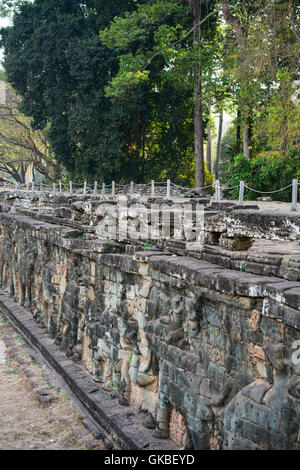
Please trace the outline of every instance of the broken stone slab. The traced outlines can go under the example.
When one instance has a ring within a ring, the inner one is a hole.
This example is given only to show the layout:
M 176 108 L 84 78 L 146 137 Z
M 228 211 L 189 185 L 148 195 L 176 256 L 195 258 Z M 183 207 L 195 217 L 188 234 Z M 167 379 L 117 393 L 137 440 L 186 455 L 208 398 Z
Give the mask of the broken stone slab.
M 261 380 L 257 380 L 249 385 L 242 389 L 241 393 L 245 396 L 251 399 L 257 403 L 262 405 L 265 394 L 271 389 L 272 385 L 272 384 L 266 382 Z
M 257 205 L 249 204 L 245 204 L 241 205 L 237 204 L 226 208 L 225 211 L 226 212 L 230 212 L 238 210 L 260 210 L 259 206 Z
M 272 197 L 268 196 L 266 197 L 257 197 L 257 201 L 270 202 L 272 201 Z
M 211 202 L 210 206 L 209 207 L 215 210 L 221 211 L 225 211 L 227 208 L 231 208 L 235 206 L 235 203 L 231 202 L 223 201 L 219 202 Z
M 296 287 L 286 291 L 283 294 L 284 303 L 285 303 L 295 309 L 300 310 L 300 287 Z
M 248 237 L 238 236 L 233 237 L 229 237 L 224 234 L 219 238 L 219 246 L 223 248 L 230 251 L 245 251 L 249 250 L 250 247 L 251 249 L 252 243 L 253 243 L 252 238 Z

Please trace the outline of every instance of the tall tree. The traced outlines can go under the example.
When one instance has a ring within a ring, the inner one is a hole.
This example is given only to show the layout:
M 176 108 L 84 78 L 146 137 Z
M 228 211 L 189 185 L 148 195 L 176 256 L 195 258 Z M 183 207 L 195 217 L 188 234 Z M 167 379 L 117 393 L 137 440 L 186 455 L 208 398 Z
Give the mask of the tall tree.
M 176 0 L 156 0 L 140 2 L 133 14 L 127 15 L 123 18 L 115 18 L 113 23 L 101 33 L 102 40 L 110 47 L 118 50 L 120 55 L 120 69 L 108 88 L 108 95 L 117 99 L 126 96 L 132 89 L 141 83 L 149 83 L 152 77 L 151 68 L 154 63 L 159 73 L 155 76 L 160 80 L 153 85 L 160 91 L 162 81 L 172 83 L 181 89 L 188 88 L 193 97 L 194 119 L 194 147 L 196 182 L 197 187 L 205 187 L 204 156 L 204 130 L 206 126 L 204 122 L 207 118 L 207 108 L 203 102 L 203 76 L 205 67 L 206 72 L 213 62 L 206 52 L 210 47 L 216 29 L 215 8 L 216 1 L 205 2 L 198 0 L 190 0 L 183 2 Z M 127 52 L 134 43 L 136 52 Z
M 53 153 L 51 151 L 50 144 L 46 134 L 41 131 L 32 131 L 30 120 L 19 111 L 20 99 L 15 93 L 12 88 L 7 85 L 6 100 L 5 104 L 0 105 L 0 171 L 4 179 L 21 183 L 25 183 L 28 172 L 32 178 L 37 173 L 44 176 L 47 182 L 55 181 L 61 176 L 61 168 L 55 162 Z
M 180 12 L 184 13 L 184 22 L 190 26 L 192 17 L 189 4 L 182 5 L 176 1 L 160 2 L 150 8 L 150 14 L 161 17 L 152 25 L 148 22 L 144 29 L 135 25 L 139 5 L 134 1 L 122 0 L 117 3 L 110 0 L 81 1 L 77 0 L 36 0 L 33 4 L 24 5 L 15 13 L 12 27 L 2 30 L 2 43 L 5 48 L 5 64 L 9 80 L 22 97 L 22 111 L 32 117 L 34 127 L 39 130 L 49 125 L 49 136 L 55 156 L 71 174 L 73 179 L 79 178 L 127 181 L 133 178 L 138 182 L 148 181 L 152 178 L 169 177 L 179 182 L 184 179 L 185 167 L 190 158 L 193 138 L 191 115 L 191 87 L 188 76 L 183 78 L 183 84 L 179 85 L 181 78 L 167 80 L 165 66 L 169 60 L 159 53 L 138 77 L 131 72 L 127 62 L 136 60 L 141 50 L 142 63 L 162 46 L 165 31 L 156 29 L 166 25 L 162 18 L 168 17 L 172 37 L 183 32 L 177 28 Z M 117 13 L 124 14 L 130 23 L 129 30 L 117 37 L 118 47 L 109 48 L 99 36 L 99 31 L 109 27 Z M 111 93 L 111 82 L 117 87 L 121 84 L 126 94 Z M 126 81 L 131 85 L 127 88 L 123 86 Z
M 212 131 L 211 124 L 209 121 L 207 129 L 207 141 L 206 156 L 207 168 L 210 173 L 212 170 Z
M 194 91 L 194 134 L 196 181 L 196 187 L 200 188 L 205 186 L 204 157 L 203 121 L 202 83 L 202 73 L 201 50 L 201 27 L 200 23 L 201 19 L 200 12 L 200 0 L 193 0 L 193 18 L 194 44 L 195 50 L 198 57 L 194 71 L 195 80 Z
M 215 177 L 217 181 L 219 178 L 219 170 L 221 155 L 222 136 L 223 134 L 223 127 L 224 113 L 222 109 L 219 115 L 218 137 L 217 148 L 217 152 L 215 168 Z

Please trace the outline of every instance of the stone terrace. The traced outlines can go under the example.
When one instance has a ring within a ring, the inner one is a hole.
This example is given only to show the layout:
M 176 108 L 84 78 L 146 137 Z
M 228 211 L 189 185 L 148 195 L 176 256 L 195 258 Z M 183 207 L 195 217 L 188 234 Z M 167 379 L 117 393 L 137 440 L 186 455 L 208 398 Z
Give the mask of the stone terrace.
M 55 196 L 51 194 L 25 194 L 21 192 L 2 192 L 0 196 L 0 218 L 1 236 L 0 281 L 2 290 L 21 305 L 69 360 L 88 371 L 101 394 L 106 393 L 123 409 L 142 417 L 143 428 L 152 433 L 153 439 L 187 449 L 300 449 L 300 367 L 296 352 L 300 336 L 300 299 L 299 238 L 300 216 L 296 213 L 241 208 L 230 203 L 215 204 L 208 201 L 198 201 L 205 205 L 205 245 L 198 249 L 197 236 L 191 229 L 182 240 L 160 237 L 150 243 L 145 238 L 118 240 L 99 237 L 99 227 L 104 217 L 104 201 L 81 196 Z M 129 442 L 125 430 L 131 428 L 124 417 L 124 428 L 112 431 L 112 440 L 117 444 Z M 107 423 L 105 395 L 97 404 L 103 423 Z M 118 208 L 118 201 L 106 200 L 108 204 Z

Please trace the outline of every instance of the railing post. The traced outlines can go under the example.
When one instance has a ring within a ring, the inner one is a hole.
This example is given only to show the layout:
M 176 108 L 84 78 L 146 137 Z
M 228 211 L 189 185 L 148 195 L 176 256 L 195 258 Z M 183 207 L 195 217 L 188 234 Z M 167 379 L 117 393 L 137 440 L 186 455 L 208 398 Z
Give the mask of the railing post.
M 115 198 L 116 193 L 115 190 L 115 181 L 112 181 L 112 198 Z
M 70 194 L 73 194 L 73 188 L 72 181 L 70 181 L 69 184 L 70 190 Z
M 151 197 L 155 197 L 155 182 L 153 179 L 151 182 Z
M 216 203 L 220 203 L 221 201 L 220 188 L 220 184 L 219 180 L 215 180 L 215 201 Z
M 26 185 L 26 190 L 29 191 L 29 183 L 27 180 Z
M 95 199 L 97 196 L 97 187 L 98 185 L 96 180 L 94 184 L 94 188 L 93 195 Z
M 102 185 L 102 197 L 105 198 L 106 191 L 106 187 L 104 182 Z
M 56 190 L 56 185 L 57 184 L 53 183 L 53 194 L 55 194 Z
M 84 196 L 86 196 L 87 186 L 87 182 L 85 181 L 84 183 L 84 187 L 83 192 Z
M 241 206 L 243 205 L 244 195 L 244 191 L 245 185 L 244 181 L 240 181 L 239 192 L 239 205 Z
M 291 211 L 293 212 L 297 212 L 298 209 L 297 208 L 298 190 L 298 180 L 296 179 L 294 179 L 292 183 L 292 202 Z
M 134 192 L 134 183 L 135 182 L 131 181 L 130 186 L 130 194 L 133 194 Z
M 167 200 L 171 199 L 171 190 L 170 181 L 168 178 L 167 183 Z
M 60 180 L 59 185 L 59 193 L 62 193 L 62 183 Z

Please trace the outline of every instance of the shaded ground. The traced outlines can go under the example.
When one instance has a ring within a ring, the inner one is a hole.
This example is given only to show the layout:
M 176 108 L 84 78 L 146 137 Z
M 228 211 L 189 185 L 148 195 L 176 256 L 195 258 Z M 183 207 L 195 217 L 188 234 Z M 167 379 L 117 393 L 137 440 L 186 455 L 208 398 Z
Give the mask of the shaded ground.
M 82 423 L 82 417 L 72 405 L 63 391 L 53 386 L 49 379 L 45 368 L 40 365 L 29 356 L 29 349 L 20 336 L 10 325 L 0 312 L 0 450 L 40 449 L 69 450 L 99 449 L 103 448 L 101 443 L 93 438 Z

